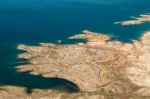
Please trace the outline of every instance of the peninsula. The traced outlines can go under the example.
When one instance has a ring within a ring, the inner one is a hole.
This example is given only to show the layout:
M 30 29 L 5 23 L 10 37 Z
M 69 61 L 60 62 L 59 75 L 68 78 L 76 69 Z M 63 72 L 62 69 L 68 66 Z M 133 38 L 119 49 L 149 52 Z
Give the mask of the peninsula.
M 138 25 L 146 22 L 150 22 L 150 14 L 142 14 L 138 17 L 130 17 L 134 20 L 124 21 L 120 22 L 116 22 L 113 24 L 120 24 L 125 26 L 130 25 Z
M 150 62 L 150 33 L 148 32 L 143 35 L 140 40 L 135 40 L 130 43 L 124 43 L 117 41 L 110 41 L 111 37 L 103 34 L 104 33 L 97 33 L 86 30 L 82 33 L 68 38 L 71 39 L 84 39 L 88 42 L 84 43 L 80 42 L 76 44 L 62 44 L 44 43 L 40 43 L 40 46 L 35 46 L 19 45 L 17 49 L 26 51 L 18 56 L 20 58 L 27 59 L 30 64 L 22 65 L 16 67 L 19 72 L 29 72 L 33 75 L 40 75 L 47 78 L 57 78 L 64 79 L 71 82 L 79 88 L 78 93 L 70 94 L 65 94 L 59 93 L 59 94 L 54 91 L 47 92 L 49 98 L 43 98 L 46 99 L 84 99 L 87 97 L 89 97 L 85 99 L 105 99 L 111 98 L 118 99 L 143 99 L 141 98 L 148 99 L 150 96 L 150 66 L 149 68 Z M 33 92 L 30 97 L 41 95 L 43 91 L 38 94 L 37 90 Z M 3 89 L 7 90 L 12 87 L 4 87 Z M 20 90 L 24 90 L 21 87 Z

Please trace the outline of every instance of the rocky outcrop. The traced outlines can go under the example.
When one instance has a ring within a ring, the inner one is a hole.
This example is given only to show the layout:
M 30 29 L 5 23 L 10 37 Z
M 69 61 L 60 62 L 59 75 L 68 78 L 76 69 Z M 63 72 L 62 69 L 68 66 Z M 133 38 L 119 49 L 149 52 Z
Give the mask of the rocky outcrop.
M 141 24 L 145 22 L 150 22 L 150 14 L 144 14 L 140 15 L 140 16 L 136 18 L 137 17 L 130 17 L 134 20 L 124 21 L 120 22 L 116 22 L 113 24 L 120 24 L 125 26 L 130 25 L 137 25 Z
M 26 52 L 21 54 L 20 53 L 19 58 L 29 59 L 30 64 L 18 66 L 17 69 L 20 72 L 25 72 L 27 71 L 34 75 L 41 75 L 44 77 L 51 78 L 53 77 L 58 78 L 65 79 L 73 83 L 79 87 L 80 91 L 93 93 L 94 92 L 100 92 L 116 94 L 137 94 L 144 90 L 140 88 L 150 88 L 150 66 L 149 68 L 150 62 L 149 63 L 150 57 L 150 33 L 145 33 L 139 41 L 134 41 L 131 43 L 123 43 L 116 41 L 110 41 L 111 37 L 103 34 L 91 32 L 86 29 L 83 34 L 79 34 L 69 38 L 72 39 L 86 39 L 87 41 L 86 43 L 70 44 L 59 44 L 43 43 L 39 46 L 33 46 L 19 45 L 17 48 Z

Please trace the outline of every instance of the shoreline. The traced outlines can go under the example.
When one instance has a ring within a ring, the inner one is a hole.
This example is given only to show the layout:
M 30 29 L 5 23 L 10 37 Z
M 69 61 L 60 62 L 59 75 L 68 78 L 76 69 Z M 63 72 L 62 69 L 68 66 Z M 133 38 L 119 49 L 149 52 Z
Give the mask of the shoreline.
M 148 44 L 149 40 L 150 34 L 149 32 L 144 34 L 139 41 L 135 40 L 130 43 L 126 43 L 115 41 L 108 41 L 112 38 L 106 35 L 93 32 L 86 30 L 81 34 L 77 34 L 69 39 L 85 39 L 88 41 L 84 43 L 70 44 L 61 44 L 45 43 L 41 43 L 40 46 L 33 46 L 19 45 L 17 49 L 26 51 L 17 57 L 27 59 L 31 64 L 22 65 L 16 67 L 19 72 L 29 72 L 33 75 L 40 75 L 46 78 L 57 78 L 64 79 L 73 83 L 80 89 L 80 92 L 100 92 L 104 85 L 104 92 L 107 93 L 111 91 L 112 95 L 116 93 L 121 94 L 125 93 L 126 91 L 135 95 L 135 94 L 140 96 L 139 91 L 141 91 L 143 86 L 145 87 L 145 91 L 150 86 L 150 82 L 147 82 L 147 80 L 150 80 L 149 77 L 150 75 L 146 72 L 150 70 L 148 67 L 149 63 L 150 52 L 148 50 L 150 49 L 150 45 Z M 146 69 L 140 69 L 144 67 Z M 136 76 L 140 74 L 142 76 Z M 144 79 L 146 76 L 146 80 Z

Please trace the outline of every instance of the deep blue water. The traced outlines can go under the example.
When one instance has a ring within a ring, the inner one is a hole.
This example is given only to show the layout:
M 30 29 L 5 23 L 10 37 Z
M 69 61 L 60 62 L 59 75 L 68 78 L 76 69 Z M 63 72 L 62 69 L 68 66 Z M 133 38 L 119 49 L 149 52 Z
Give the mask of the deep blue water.
M 132 39 L 137 39 L 141 36 L 144 31 L 148 31 L 150 28 L 150 23 L 146 23 L 141 25 L 133 26 L 126 26 L 114 25 L 113 23 L 117 21 L 128 20 L 130 16 L 137 16 L 140 14 L 150 13 L 150 2 L 147 0 L 0 0 L 0 59 L 0 85 L 13 85 L 33 87 L 36 88 L 41 87 L 45 88 L 50 86 L 51 80 L 29 75 L 25 73 L 17 73 L 14 68 L 20 60 L 16 58 L 19 52 L 16 48 L 18 44 L 37 44 L 40 42 L 51 42 L 55 43 L 59 39 L 63 40 L 63 43 L 74 43 L 75 41 L 66 39 L 68 37 L 80 32 L 85 29 L 88 29 L 92 31 L 106 33 L 115 36 L 113 39 L 119 40 L 124 42 L 128 42 Z M 59 81 L 56 82 L 59 84 Z

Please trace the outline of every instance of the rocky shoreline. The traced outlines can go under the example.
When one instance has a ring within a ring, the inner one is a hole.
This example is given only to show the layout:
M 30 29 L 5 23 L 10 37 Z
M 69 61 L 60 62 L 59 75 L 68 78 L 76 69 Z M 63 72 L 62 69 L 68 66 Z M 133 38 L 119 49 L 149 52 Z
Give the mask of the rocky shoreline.
M 62 44 L 42 43 L 38 46 L 34 46 L 20 45 L 18 47 L 19 50 L 23 50 L 26 51 L 18 56 L 20 58 L 27 59 L 30 64 L 22 65 L 16 67 L 19 72 L 29 72 L 33 75 L 40 75 L 47 78 L 53 78 L 64 79 L 70 82 L 78 87 L 79 92 L 73 93 L 67 93 L 49 89 L 47 90 L 42 90 L 38 89 L 34 90 L 30 95 L 25 93 L 25 89 L 21 87 L 9 86 L 5 86 L 0 88 L 0 97 L 7 96 L 10 98 L 1 98 L 4 99 L 13 99 L 13 97 L 18 96 L 14 99 L 113 99 L 150 99 L 150 66 L 149 68 L 150 62 L 150 33 L 146 33 L 142 36 L 140 40 L 135 40 L 130 43 L 124 43 L 117 41 L 110 41 L 111 37 L 101 33 L 97 33 L 86 30 L 82 34 L 78 34 L 72 37 L 68 37 L 71 39 L 84 39 L 88 41 L 86 43 L 68 44 Z M 13 93 L 14 90 L 19 92 L 17 93 Z
M 133 25 L 137 25 L 142 24 L 146 22 L 150 22 L 150 14 L 149 13 L 147 14 L 142 14 L 138 17 L 132 17 L 131 16 L 132 20 L 119 22 L 115 22 L 114 24 L 120 24 L 124 26 Z

